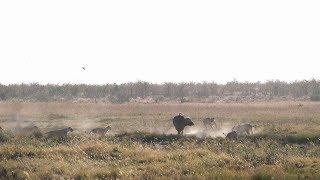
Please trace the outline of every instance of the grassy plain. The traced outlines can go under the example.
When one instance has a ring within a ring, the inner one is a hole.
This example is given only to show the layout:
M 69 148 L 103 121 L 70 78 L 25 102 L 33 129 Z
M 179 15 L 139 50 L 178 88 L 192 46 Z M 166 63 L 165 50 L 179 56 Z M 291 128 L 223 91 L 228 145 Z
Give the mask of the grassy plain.
M 176 104 L 172 103 L 150 104 L 120 104 L 80 103 L 21 103 L 1 102 L 0 107 L 0 126 L 6 131 L 0 135 L 0 179 L 16 179 L 20 178 L 41 179 L 110 179 L 114 178 L 151 179 L 182 179 L 273 179 L 320 179 L 320 103 L 306 102 L 279 102 L 257 103 L 217 103 L 213 104 L 197 103 Z M 9 131 L 13 128 L 32 124 L 37 125 L 43 132 L 62 127 L 70 126 L 75 129 L 66 140 L 54 140 L 45 138 L 25 137 L 15 136 Z M 222 132 L 228 132 L 232 126 L 244 122 L 251 123 L 256 126 L 254 135 L 240 137 L 238 141 L 231 141 L 224 139 Z M 171 120 L 179 111 L 193 119 L 196 125 L 188 128 L 185 136 L 176 136 Z M 215 117 L 221 129 L 217 132 L 204 132 L 201 120 L 206 117 Z M 101 137 L 93 136 L 87 133 L 90 128 L 109 125 L 113 128 L 109 135 Z

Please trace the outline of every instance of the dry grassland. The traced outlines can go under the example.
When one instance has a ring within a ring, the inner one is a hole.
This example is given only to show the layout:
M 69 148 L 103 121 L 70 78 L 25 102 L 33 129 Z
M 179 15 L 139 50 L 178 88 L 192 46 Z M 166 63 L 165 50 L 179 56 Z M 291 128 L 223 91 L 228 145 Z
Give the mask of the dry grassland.
M 21 103 L 1 102 L 0 107 L 0 126 L 6 131 L 0 135 L 0 179 L 57 179 L 61 178 L 90 179 L 131 178 L 142 179 L 167 178 L 214 179 L 256 179 L 287 178 L 291 179 L 306 178 L 316 179 L 320 177 L 320 103 L 304 102 L 281 102 L 234 104 L 236 103 L 207 104 L 201 103 L 179 104 L 168 103 L 158 104 L 122 104 L 78 103 Z M 75 129 L 66 140 L 55 140 L 44 138 L 14 136 L 11 130 L 17 127 L 32 125 L 37 125 L 43 133 L 51 130 L 70 126 Z M 229 131 L 233 125 L 245 122 L 255 125 L 254 135 L 240 137 L 238 141 L 231 141 L 224 139 L 223 133 Z M 194 120 L 195 126 L 186 128 L 186 136 L 177 136 L 171 120 L 180 111 Z M 220 128 L 216 131 L 205 132 L 201 120 L 206 117 L 215 117 Z M 108 135 L 100 137 L 90 135 L 87 133 L 91 128 L 109 125 L 113 128 Z

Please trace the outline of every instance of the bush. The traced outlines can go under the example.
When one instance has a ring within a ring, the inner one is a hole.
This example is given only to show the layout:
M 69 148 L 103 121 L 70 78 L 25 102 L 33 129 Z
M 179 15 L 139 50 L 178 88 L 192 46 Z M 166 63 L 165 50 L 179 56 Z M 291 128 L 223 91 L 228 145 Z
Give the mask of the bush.
M 0 166 L 0 179 L 8 179 L 23 180 L 27 180 L 31 179 L 28 172 L 20 170 L 11 170 L 6 168 L 2 166 Z
M 6 133 L 0 133 L 0 142 L 5 142 L 9 140 L 10 138 L 10 136 Z
M 313 101 L 320 101 L 320 94 L 313 94 L 312 96 L 311 94 L 310 100 Z

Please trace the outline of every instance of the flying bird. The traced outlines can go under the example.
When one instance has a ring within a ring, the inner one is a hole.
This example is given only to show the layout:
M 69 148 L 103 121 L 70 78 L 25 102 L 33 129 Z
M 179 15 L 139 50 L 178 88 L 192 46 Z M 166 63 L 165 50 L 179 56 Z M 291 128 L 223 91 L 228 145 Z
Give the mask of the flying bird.
M 86 70 L 86 67 L 82 67 L 83 70 Z

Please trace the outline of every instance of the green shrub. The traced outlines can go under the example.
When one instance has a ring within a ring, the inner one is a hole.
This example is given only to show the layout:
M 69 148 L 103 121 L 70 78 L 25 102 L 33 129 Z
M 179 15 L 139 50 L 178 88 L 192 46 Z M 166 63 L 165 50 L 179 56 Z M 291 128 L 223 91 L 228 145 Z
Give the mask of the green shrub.
M 0 179 L 7 179 L 11 180 L 9 179 L 16 180 L 27 180 L 31 179 L 29 174 L 28 172 L 17 169 L 15 170 L 8 169 L 2 166 L 0 166 Z
M 320 101 L 320 94 L 313 94 L 312 96 L 311 94 L 310 100 L 313 101 Z
M 0 133 L 0 142 L 5 142 L 9 140 L 10 139 L 10 135 L 6 133 Z

